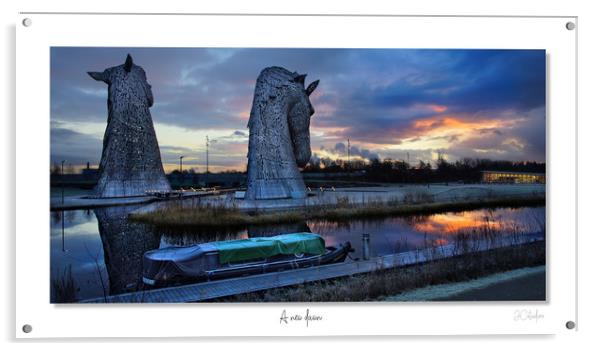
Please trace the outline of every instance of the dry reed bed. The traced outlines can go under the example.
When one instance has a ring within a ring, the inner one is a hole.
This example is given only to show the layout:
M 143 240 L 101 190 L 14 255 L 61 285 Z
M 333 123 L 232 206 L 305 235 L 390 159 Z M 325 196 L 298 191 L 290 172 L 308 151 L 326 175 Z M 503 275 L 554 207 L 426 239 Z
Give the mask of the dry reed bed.
M 545 196 L 534 195 L 530 197 L 506 197 L 502 198 L 492 197 L 476 199 L 435 202 L 431 198 L 420 196 L 416 198 L 406 198 L 387 201 L 372 201 L 361 204 L 354 204 L 344 197 L 337 199 L 337 204 L 323 204 L 290 210 L 263 212 L 247 212 L 228 206 L 200 202 L 191 206 L 183 206 L 176 202 L 154 211 L 145 213 L 134 213 L 129 216 L 133 220 L 161 226 L 240 227 L 250 225 L 293 223 L 317 219 L 340 221 L 355 219 L 379 218 L 410 214 L 425 214 L 449 211 L 467 210 L 488 207 L 516 207 L 545 205 Z

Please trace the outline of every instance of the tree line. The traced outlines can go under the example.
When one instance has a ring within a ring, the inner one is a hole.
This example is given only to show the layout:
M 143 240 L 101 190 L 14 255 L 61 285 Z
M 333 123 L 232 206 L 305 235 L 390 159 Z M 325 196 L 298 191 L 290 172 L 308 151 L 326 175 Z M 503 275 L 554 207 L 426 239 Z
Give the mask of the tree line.
M 480 182 L 482 175 L 482 171 L 499 171 L 522 172 L 545 173 L 545 163 L 529 161 L 520 162 L 501 160 L 464 158 L 451 163 L 443 158 L 438 159 L 432 164 L 421 160 L 415 165 L 411 165 L 405 161 L 398 160 L 374 158 L 368 161 L 360 160 L 353 160 L 349 162 L 339 159 L 334 159 L 313 157 L 303 170 L 304 172 L 349 173 L 368 181 L 385 182 L 400 182 L 415 183 L 438 182 L 452 182 L 456 181 L 469 182 Z

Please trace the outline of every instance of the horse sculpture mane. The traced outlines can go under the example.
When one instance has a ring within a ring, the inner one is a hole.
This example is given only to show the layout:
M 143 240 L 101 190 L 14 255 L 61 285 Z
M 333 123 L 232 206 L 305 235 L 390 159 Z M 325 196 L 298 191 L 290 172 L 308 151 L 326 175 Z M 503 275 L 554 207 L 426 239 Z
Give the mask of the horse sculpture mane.
M 149 108 L 153 105 L 153 97 L 151 87 L 147 81 L 145 71 L 139 66 L 133 64 L 132 56 L 128 55 L 124 64 L 106 69 L 102 72 L 87 72 L 94 79 L 108 84 L 108 119 L 103 141 L 103 149 L 99 168 L 100 177 L 94 191 L 97 197 L 118 197 L 143 195 L 148 191 L 167 191 L 171 190 L 170 186 L 164 173 L 158 144 Z
M 249 131 L 248 165 L 247 174 L 247 190 L 244 199 L 251 200 L 292 198 L 306 198 L 306 188 L 298 168 L 306 165 L 311 156 L 309 127 L 310 119 L 314 112 L 309 97 L 320 81 L 315 81 L 305 88 L 304 83 L 306 75 L 297 74 L 280 67 L 270 67 L 263 70 L 257 79 L 252 107 L 248 125 Z

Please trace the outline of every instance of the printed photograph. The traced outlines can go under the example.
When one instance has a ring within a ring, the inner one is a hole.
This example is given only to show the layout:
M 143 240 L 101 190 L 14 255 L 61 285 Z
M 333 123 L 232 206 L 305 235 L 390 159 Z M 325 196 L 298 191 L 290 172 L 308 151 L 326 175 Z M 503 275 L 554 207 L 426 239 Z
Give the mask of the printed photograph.
M 250 48 L 50 47 L 50 303 L 345 302 L 516 301 L 546 301 L 546 50 Z

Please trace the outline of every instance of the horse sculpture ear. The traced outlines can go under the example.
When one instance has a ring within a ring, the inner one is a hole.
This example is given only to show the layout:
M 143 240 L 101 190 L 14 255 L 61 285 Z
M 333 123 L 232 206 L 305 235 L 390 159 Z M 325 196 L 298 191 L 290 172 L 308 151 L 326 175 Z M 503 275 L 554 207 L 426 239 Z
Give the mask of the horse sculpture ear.
M 294 78 L 294 81 L 300 83 L 303 87 L 305 83 L 305 79 L 307 75 L 308 74 L 304 74 L 300 75 L 296 75 Z
M 92 78 L 98 81 L 102 81 L 106 83 L 108 83 L 105 72 L 87 72 Z
M 307 87 L 306 92 L 307 96 L 310 96 L 312 92 L 316 89 L 319 83 L 319 80 L 317 80 L 313 82 Z
M 129 73 L 131 71 L 133 64 L 133 60 L 130 54 L 128 54 L 124 65 L 125 70 Z

